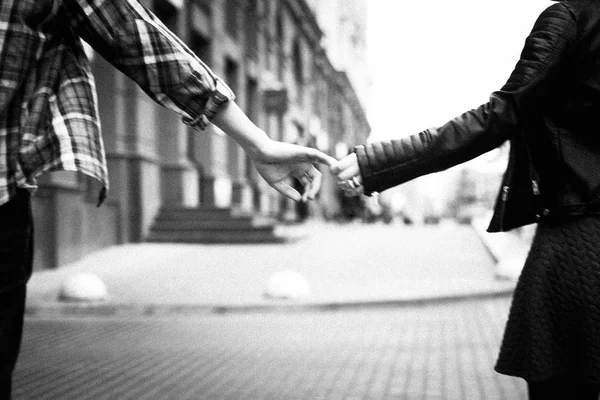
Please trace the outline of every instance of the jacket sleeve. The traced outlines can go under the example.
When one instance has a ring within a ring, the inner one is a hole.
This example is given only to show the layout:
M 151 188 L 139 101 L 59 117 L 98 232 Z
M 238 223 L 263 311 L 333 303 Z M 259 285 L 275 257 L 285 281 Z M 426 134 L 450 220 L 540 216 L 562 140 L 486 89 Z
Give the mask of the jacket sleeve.
M 184 122 L 196 122 L 212 119 L 224 104 L 235 97 L 229 87 L 217 76 L 175 35 L 153 14 L 136 0 L 62 0 L 66 24 L 110 63 L 134 81 L 156 102 L 175 111 L 184 117 Z
M 526 41 L 519 60 L 509 79 L 502 89 L 491 94 L 489 101 L 478 108 L 467 112 L 437 128 L 431 128 L 406 138 L 370 143 L 355 148 L 366 195 L 387 189 L 423 175 L 441 171 L 474 158 L 499 146 L 508 139 L 519 127 L 521 116 L 538 112 L 552 96 L 552 92 L 573 47 L 572 43 L 576 37 L 576 26 L 574 16 L 564 4 L 558 3 L 547 8 L 539 17 Z

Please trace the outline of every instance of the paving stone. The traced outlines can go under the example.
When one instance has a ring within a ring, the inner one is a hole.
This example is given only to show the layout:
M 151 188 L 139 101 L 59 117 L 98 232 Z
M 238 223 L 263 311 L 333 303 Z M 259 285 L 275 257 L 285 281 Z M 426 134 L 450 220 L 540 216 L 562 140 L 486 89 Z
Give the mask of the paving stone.
M 501 298 L 434 305 L 364 310 L 348 310 L 328 312 L 198 315 L 124 319 L 103 317 L 93 318 L 27 318 L 22 354 L 15 375 L 15 400 L 179 399 L 183 400 L 226 399 L 254 400 L 417 399 L 477 400 L 486 399 L 513 400 L 526 399 L 526 387 L 522 380 L 497 374 L 493 369 L 509 307 L 509 299 Z

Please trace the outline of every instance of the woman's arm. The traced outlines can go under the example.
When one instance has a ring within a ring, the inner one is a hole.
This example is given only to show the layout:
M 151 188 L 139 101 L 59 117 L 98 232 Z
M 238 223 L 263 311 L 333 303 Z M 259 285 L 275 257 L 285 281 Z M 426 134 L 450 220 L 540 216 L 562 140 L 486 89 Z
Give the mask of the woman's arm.
M 476 109 L 467 112 L 438 128 L 428 129 L 408 138 L 370 143 L 355 148 L 355 153 L 342 160 L 331 170 L 340 179 L 346 179 L 356 173 L 361 176 L 365 194 L 379 192 L 423 175 L 440 171 L 472 159 L 499 146 L 513 135 L 519 127 L 522 119 L 543 111 L 554 91 L 566 64 L 573 58 L 569 56 L 576 38 L 576 28 L 574 16 L 564 4 L 554 4 L 545 10 L 539 17 L 526 41 L 519 61 L 507 82 L 500 91 L 494 92 L 487 103 Z

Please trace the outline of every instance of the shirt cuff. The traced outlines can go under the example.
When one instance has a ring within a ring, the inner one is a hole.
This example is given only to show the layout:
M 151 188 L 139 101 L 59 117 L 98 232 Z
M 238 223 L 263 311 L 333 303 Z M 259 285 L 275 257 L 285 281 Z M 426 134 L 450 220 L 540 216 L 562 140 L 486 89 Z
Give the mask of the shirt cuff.
M 215 88 L 211 93 L 204 107 L 203 113 L 195 116 L 187 117 L 183 117 L 183 121 L 186 125 L 203 130 L 208 126 L 208 124 L 221 109 L 230 101 L 235 100 L 235 95 L 228 85 L 216 76 L 215 81 Z

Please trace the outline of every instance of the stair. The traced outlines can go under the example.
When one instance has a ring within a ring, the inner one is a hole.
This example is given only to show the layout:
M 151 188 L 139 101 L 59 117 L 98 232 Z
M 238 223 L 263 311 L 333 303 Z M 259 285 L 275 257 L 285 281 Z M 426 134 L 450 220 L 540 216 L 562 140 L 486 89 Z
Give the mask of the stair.
M 152 242 L 175 243 L 223 243 L 227 244 L 262 243 L 283 243 L 285 238 L 275 235 L 276 226 L 274 221 L 233 212 L 228 208 L 202 207 L 196 208 L 174 207 L 164 207 L 159 212 L 151 228 L 147 241 Z

